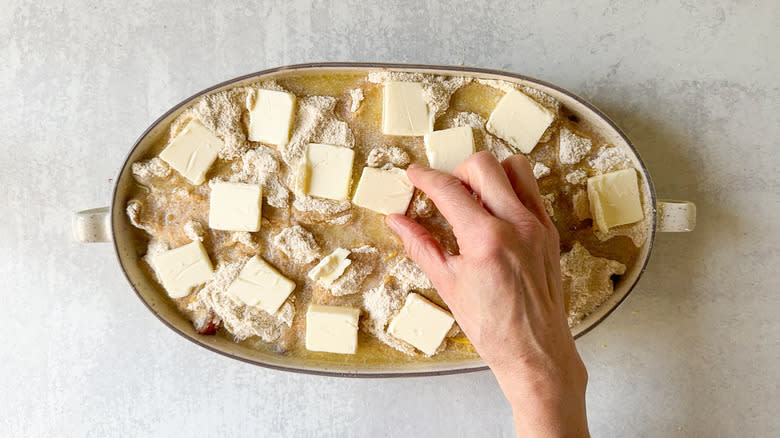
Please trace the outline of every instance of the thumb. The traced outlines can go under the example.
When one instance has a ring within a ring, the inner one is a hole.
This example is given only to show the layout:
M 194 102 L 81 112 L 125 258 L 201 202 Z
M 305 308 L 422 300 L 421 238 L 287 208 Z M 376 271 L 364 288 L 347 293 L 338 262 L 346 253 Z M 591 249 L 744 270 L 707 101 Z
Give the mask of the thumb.
M 434 284 L 436 287 L 440 279 L 444 278 L 448 268 L 447 260 L 449 256 L 444 250 L 440 244 L 426 229 L 416 222 L 405 216 L 397 214 L 392 214 L 386 217 L 385 222 L 399 237 L 402 241 L 408 255 L 414 262 L 418 264 L 423 271 Z

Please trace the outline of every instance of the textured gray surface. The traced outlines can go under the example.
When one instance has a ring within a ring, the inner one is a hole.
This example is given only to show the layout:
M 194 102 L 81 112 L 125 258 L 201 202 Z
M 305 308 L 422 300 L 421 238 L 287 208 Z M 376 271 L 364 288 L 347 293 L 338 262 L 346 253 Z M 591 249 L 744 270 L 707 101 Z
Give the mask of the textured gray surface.
M 588 393 L 589 417 L 594 436 L 777 436 L 780 432 L 778 389 L 780 354 L 778 255 L 780 200 L 778 93 L 780 9 L 776 1 L 643 2 L 544 2 L 417 2 L 349 1 L 336 4 L 296 1 L 264 2 L 262 6 L 232 5 L 227 2 L 69 2 L 67 7 L 0 0 L 0 170 L 2 310 L 6 335 L 0 350 L 0 428 L 6 436 L 209 435 L 312 436 L 512 436 L 511 413 L 490 373 L 424 379 L 350 380 L 303 376 L 268 371 L 217 356 L 186 342 L 159 323 L 131 293 L 107 245 L 78 245 L 70 239 L 70 211 L 108 204 L 111 179 L 132 142 L 154 118 L 181 99 L 215 82 L 267 67 L 299 62 L 341 60 L 457 64 L 504 69 L 542 78 L 583 95 L 609 114 L 633 139 L 650 168 L 661 196 L 693 200 L 699 207 L 699 229 L 688 235 L 661 235 L 644 278 L 628 300 L 606 322 L 577 342 L 591 375 Z

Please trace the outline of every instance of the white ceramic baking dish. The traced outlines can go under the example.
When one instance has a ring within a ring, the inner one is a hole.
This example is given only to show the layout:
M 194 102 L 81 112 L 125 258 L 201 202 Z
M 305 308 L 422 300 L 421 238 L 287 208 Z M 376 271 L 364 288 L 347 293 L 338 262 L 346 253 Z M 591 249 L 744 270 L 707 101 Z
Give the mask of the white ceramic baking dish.
M 74 214 L 73 221 L 74 236 L 81 241 L 88 242 L 113 241 L 116 257 L 132 288 L 140 299 L 159 320 L 186 339 L 209 350 L 236 359 L 261 366 L 280 370 L 325 375 L 356 377 L 427 376 L 485 370 L 486 366 L 481 360 L 447 361 L 411 361 L 402 365 L 352 365 L 336 361 L 313 361 L 257 350 L 231 341 L 228 337 L 199 335 L 187 318 L 180 313 L 153 278 L 144 273 L 140 266 L 140 255 L 133 244 L 133 228 L 124 212 L 133 180 L 130 164 L 147 156 L 147 150 L 165 134 L 170 123 L 194 100 L 204 95 L 262 79 L 270 80 L 290 72 L 335 73 L 364 72 L 383 70 L 466 76 L 487 79 L 498 79 L 537 88 L 555 97 L 574 114 L 594 127 L 607 141 L 629 152 L 649 192 L 652 214 L 647 222 L 650 236 L 640 251 L 637 261 L 617 283 L 614 294 L 594 312 L 573 328 L 572 332 L 575 337 L 581 336 L 604 320 L 626 297 L 641 277 L 650 256 L 656 231 L 669 232 L 691 231 L 695 225 L 696 211 L 693 203 L 681 201 L 658 201 L 651 178 L 639 155 L 627 137 L 606 115 L 577 95 L 554 85 L 526 76 L 500 71 L 466 67 L 421 65 L 359 63 L 315 63 L 280 67 L 261 71 L 226 81 L 201 91 L 174 106 L 150 125 L 131 148 L 116 178 L 110 207 L 87 210 Z

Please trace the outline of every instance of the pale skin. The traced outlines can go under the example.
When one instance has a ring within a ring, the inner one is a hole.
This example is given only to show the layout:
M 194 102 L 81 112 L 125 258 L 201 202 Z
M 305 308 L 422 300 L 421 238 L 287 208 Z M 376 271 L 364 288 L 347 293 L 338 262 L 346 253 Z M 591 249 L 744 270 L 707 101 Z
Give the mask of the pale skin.
M 512 408 L 518 437 L 575 437 L 588 436 L 585 402 L 587 372 L 576 349 L 566 320 L 559 262 L 559 236 L 554 224 L 547 214 L 528 159 L 521 155 L 513 156 L 500 163 L 487 151 L 473 155 L 455 169 L 452 175 L 412 164 L 407 171 L 408 177 L 417 188 L 426 193 L 451 225 L 459 246 L 459 255 L 449 254 L 422 226 L 406 216 L 390 214 L 385 221 L 402 240 L 408 254 L 424 271 L 481 357 L 489 365 Z

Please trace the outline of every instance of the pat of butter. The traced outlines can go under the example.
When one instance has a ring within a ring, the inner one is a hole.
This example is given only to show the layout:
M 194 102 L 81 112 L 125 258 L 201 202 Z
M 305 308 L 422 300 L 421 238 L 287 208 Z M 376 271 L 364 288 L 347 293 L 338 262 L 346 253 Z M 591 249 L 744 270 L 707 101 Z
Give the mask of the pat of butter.
M 354 151 L 346 147 L 324 144 L 310 143 L 307 147 L 305 157 L 302 163 L 303 168 L 298 177 L 302 179 L 299 185 L 305 194 L 316 197 L 338 200 L 344 200 L 348 198 L 351 180 Z
M 606 233 L 612 227 L 636 222 L 644 218 L 644 212 L 641 204 L 636 169 L 625 169 L 588 178 L 587 188 L 591 214 L 599 229 Z
M 356 205 L 384 214 L 405 214 L 414 192 L 414 187 L 406 175 L 405 171 L 397 168 L 383 169 L 365 167 L 363 171 L 352 201 Z
M 261 221 L 262 197 L 262 186 L 255 184 L 247 184 L 223 182 L 216 182 L 211 186 L 209 213 L 209 227 L 218 230 L 259 232 Z
M 515 146 L 523 153 L 528 154 L 533 150 L 541 137 L 554 119 L 554 114 L 531 98 L 520 91 L 512 90 L 505 94 L 492 112 L 486 125 L 487 130 L 491 133 Z
M 152 258 L 152 264 L 166 291 L 173 298 L 181 298 L 189 295 L 193 287 L 210 280 L 213 274 L 213 267 L 204 247 L 200 241 L 193 242 L 159 254 Z
M 410 344 L 430 356 L 434 354 L 451 328 L 454 321 L 452 315 L 416 293 L 410 293 L 400 311 L 389 324 L 388 333 Z
M 406 136 L 420 136 L 433 131 L 434 118 L 424 97 L 422 84 L 414 82 L 398 82 L 392 81 L 384 83 L 383 94 L 382 127 L 382 132 L 387 135 Z
M 290 130 L 293 118 L 296 101 L 296 96 L 291 93 L 262 89 L 258 89 L 254 93 L 250 93 L 247 98 L 247 107 L 249 114 L 248 139 L 255 142 L 260 142 L 280 146 L 286 145 L 290 137 Z
M 229 286 L 227 292 L 235 296 L 247 305 L 257 307 L 271 314 L 276 312 L 295 288 L 295 283 L 282 275 L 264 260 L 256 255 L 249 260 L 239 274 L 238 278 Z
M 359 308 L 346 307 L 311 304 L 306 314 L 306 350 L 345 354 L 355 354 L 357 347 L 358 324 L 360 312 Z
M 424 140 L 425 148 L 430 167 L 446 172 L 450 173 L 461 163 L 475 152 L 472 127 L 467 126 L 459 127 L 436 131 L 425 135 Z
M 185 127 L 165 148 L 160 154 L 159 157 L 177 171 L 185 178 L 195 185 L 199 185 L 204 182 L 206 173 L 224 145 L 223 141 L 206 128 L 198 120 L 192 119 Z
M 351 260 L 347 258 L 351 251 L 342 248 L 338 248 L 329 255 L 325 257 L 313 268 L 309 271 L 308 276 L 311 279 L 318 282 L 327 287 L 329 286 L 344 273 L 345 269 L 351 264 Z

